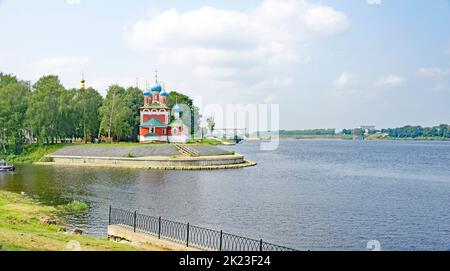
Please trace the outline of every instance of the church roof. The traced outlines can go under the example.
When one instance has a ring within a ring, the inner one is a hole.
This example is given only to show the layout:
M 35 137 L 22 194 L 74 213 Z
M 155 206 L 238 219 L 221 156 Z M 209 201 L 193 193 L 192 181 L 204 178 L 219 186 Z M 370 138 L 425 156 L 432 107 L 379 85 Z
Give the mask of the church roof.
M 151 118 L 151 119 L 145 122 L 140 126 L 142 127 L 167 127 L 167 125 L 159 120 L 154 118 Z
M 155 82 L 155 84 L 152 88 L 151 86 L 151 91 L 161 92 L 163 88 L 162 88 L 161 84 L 160 84 L 157 82 Z

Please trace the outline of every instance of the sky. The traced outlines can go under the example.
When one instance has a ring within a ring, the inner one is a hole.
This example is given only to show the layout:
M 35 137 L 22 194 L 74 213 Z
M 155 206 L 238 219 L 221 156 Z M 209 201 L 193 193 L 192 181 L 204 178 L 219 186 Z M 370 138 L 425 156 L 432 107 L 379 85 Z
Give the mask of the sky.
M 287 0 L 163 1 L 51 0 L 0 0 L 0 25 L 2 29 L 0 40 L 0 72 L 16 74 L 21 79 L 35 81 L 44 75 L 56 74 L 67 88 L 78 87 L 83 72 L 89 86 L 96 88 L 104 95 L 109 85 L 135 86 L 137 82 L 142 89 L 154 80 L 154 71 L 159 70 L 159 77 L 169 91 L 176 90 L 197 98 L 195 103 L 210 104 L 280 104 L 280 129 L 353 128 L 362 125 L 375 125 L 380 128 L 402 126 L 407 124 L 429 126 L 450 122 L 450 0 L 423 1 L 399 0 Z

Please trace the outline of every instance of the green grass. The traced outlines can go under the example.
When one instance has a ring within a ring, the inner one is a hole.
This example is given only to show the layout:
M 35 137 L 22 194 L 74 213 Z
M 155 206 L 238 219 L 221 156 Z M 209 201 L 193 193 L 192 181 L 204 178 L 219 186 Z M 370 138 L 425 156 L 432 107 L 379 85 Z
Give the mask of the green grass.
M 157 145 L 167 145 L 167 143 L 146 143 L 146 144 L 130 142 L 121 142 L 117 143 L 108 143 L 94 144 L 90 143 L 86 144 L 79 143 L 65 144 L 46 144 L 42 145 L 34 144 L 29 144 L 25 145 L 24 151 L 20 155 L 16 155 L 12 154 L 6 155 L 0 153 L 0 159 L 6 159 L 9 163 L 18 164 L 24 164 L 36 162 L 52 162 L 51 159 L 49 161 L 45 156 L 53 153 L 64 147 L 69 146 L 97 146 L 112 147 L 134 146 Z M 214 139 L 200 139 L 198 140 L 191 140 L 186 144 L 199 145 L 222 145 L 221 141 Z M 134 153 L 129 152 L 128 157 L 134 157 Z
M 3 191 L 0 191 L 0 250 L 52 251 L 59 251 L 66 250 L 68 242 L 73 240 L 79 242 L 82 250 L 88 251 L 137 250 L 137 248 L 129 245 L 112 242 L 104 238 L 97 238 L 86 235 L 68 235 L 58 216 L 57 208 L 41 205 L 24 196 Z
M 76 200 L 64 205 L 61 205 L 57 206 L 57 209 L 63 212 L 68 213 L 83 213 L 89 210 L 89 205 L 83 202 Z
M 109 143 L 93 144 L 89 144 L 87 145 L 104 146 L 138 146 L 142 145 L 142 143 L 130 142 L 121 142 L 117 143 Z M 156 144 L 154 145 L 161 144 L 167 144 L 165 143 L 146 143 L 149 144 Z
M 29 144 L 25 146 L 24 150 L 21 155 L 16 155 L 12 154 L 7 156 L 3 156 L 2 158 L 6 158 L 7 161 L 11 163 L 21 164 L 22 163 L 31 163 L 40 161 L 44 156 L 55 152 L 61 148 L 65 146 L 72 145 L 76 144 L 61 144 L 45 145 Z
M 219 140 L 210 138 L 203 138 L 205 139 L 190 140 L 186 143 L 188 144 L 193 145 L 220 145 L 224 144 Z

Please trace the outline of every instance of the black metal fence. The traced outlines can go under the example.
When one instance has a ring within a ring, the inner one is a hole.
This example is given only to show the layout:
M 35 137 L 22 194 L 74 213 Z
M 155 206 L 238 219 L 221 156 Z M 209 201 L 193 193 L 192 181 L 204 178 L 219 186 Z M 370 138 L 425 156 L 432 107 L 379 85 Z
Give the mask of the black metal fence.
M 192 247 L 201 249 L 221 251 L 297 251 L 294 249 L 277 245 L 259 240 L 253 239 L 205 228 L 173 221 L 151 216 L 139 214 L 135 211 L 134 212 L 113 208 L 109 206 L 109 225 L 120 225 L 130 227 L 136 232 L 140 232 L 156 236 L 160 239 L 162 238 L 185 244 L 188 247 Z

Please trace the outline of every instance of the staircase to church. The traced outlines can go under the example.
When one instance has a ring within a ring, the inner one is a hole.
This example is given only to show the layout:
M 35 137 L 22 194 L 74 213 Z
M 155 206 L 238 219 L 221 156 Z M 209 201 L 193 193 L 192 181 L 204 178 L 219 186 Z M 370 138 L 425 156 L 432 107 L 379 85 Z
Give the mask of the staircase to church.
M 200 156 L 200 153 L 191 148 L 186 145 L 177 144 L 175 145 L 177 149 L 181 154 L 185 156 L 198 157 Z

